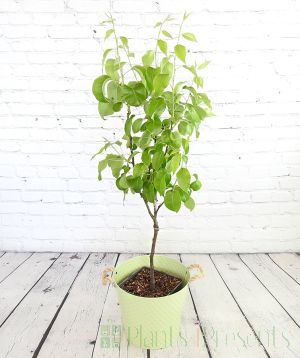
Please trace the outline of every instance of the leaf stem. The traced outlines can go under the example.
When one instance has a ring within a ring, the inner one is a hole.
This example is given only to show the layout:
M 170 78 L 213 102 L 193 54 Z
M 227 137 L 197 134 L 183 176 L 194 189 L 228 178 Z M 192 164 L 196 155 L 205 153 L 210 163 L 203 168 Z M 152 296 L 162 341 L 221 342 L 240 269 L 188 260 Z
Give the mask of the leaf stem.
M 118 62 L 118 64 L 120 68 L 121 77 L 122 81 L 122 84 L 124 84 L 124 77 L 122 67 L 120 65 L 121 61 L 120 58 L 119 47 L 117 35 L 116 33 L 114 20 L 111 14 L 111 13 L 109 14 L 111 21 L 113 30 L 115 41 L 116 47 L 116 51 Z

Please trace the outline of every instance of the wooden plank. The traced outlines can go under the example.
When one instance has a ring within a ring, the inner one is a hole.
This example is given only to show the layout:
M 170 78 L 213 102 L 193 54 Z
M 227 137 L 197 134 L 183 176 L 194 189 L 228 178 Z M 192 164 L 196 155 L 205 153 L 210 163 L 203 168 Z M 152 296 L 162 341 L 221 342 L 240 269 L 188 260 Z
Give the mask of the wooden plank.
M 35 356 L 34 353 L 42 340 L 45 333 L 64 301 L 72 284 L 88 255 L 86 254 L 62 254 L 55 262 L 31 290 L 14 312 L 0 329 L 0 341 L 1 353 L 0 357 L 18 357 L 27 358 Z
M 233 295 L 252 326 L 260 338 L 269 354 L 273 358 L 294 358 L 300 356 L 300 329 L 270 293 L 265 288 L 241 260 L 237 255 L 211 255 L 212 259 Z
M 114 266 L 117 258 L 117 254 L 92 254 L 89 258 L 76 280 L 65 303 L 62 308 L 49 333 L 38 355 L 39 358 L 55 358 L 59 357 L 70 358 L 78 357 L 79 358 L 91 357 L 98 328 L 99 321 L 107 294 L 108 290 L 108 286 L 102 286 L 101 277 L 101 273 L 106 266 Z
M 213 358 L 230 357 L 230 358 L 241 357 L 245 358 L 262 357 L 267 357 L 267 355 L 257 339 L 255 335 L 229 291 L 215 268 L 213 263 L 208 255 L 181 255 L 183 263 L 188 266 L 193 263 L 199 263 L 203 268 L 204 272 L 204 276 L 202 280 L 191 283 L 190 287 L 196 308 L 199 315 L 200 322 L 203 328 L 211 354 Z M 246 337 L 250 340 L 251 344 L 247 344 Z
M 186 300 L 183 312 L 180 335 L 178 341 L 171 347 L 165 349 L 157 350 L 151 350 L 151 357 L 158 358 L 179 357 L 200 358 L 208 358 L 209 356 L 201 330 L 197 315 L 195 310 L 190 292 L 189 292 Z M 180 261 L 179 255 L 166 255 L 169 257 L 176 259 Z M 190 285 L 196 285 L 199 283 L 193 283 Z
M 100 323 L 99 330 L 92 358 L 116 358 L 114 357 L 122 358 L 129 357 L 127 358 L 147 357 L 147 351 L 129 345 L 125 334 L 121 329 L 122 323 L 121 318 L 121 314 L 117 299 L 117 294 L 113 286 L 109 285 L 108 293 Z M 119 263 L 132 257 L 135 254 L 121 254 L 118 260 Z M 116 328 L 121 331 L 121 334 L 114 339 L 111 331 Z M 120 344 L 114 346 L 114 342 L 118 343 Z
M 279 254 L 269 254 L 270 258 L 288 274 L 292 277 L 300 284 L 300 257 L 298 254 L 292 253 L 281 253 Z
M 33 254 L 31 253 L 7 253 L 7 254 L 1 257 L 1 254 L 0 257 L 0 283 L 9 275 L 14 271 L 27 259 Z
M 300 328 L 300 285 L 296 282 L 276 265 L 266 254 L 252 254 L 246 255 L 240 255 L 242 260 L 250 269 L 262 283 L 278 301 L 286 310 L 297 323 Z
M 0 284 L 0 327 L 5 320 L 13 310 L 33 286 L 37 281 L 44 273 L 53 263 L 53 257 L 55 260 L 59 254 L 47 253 L 36 253 L 23 263 L 23 264 L 21 269 L 15 271 L 5 280 Z

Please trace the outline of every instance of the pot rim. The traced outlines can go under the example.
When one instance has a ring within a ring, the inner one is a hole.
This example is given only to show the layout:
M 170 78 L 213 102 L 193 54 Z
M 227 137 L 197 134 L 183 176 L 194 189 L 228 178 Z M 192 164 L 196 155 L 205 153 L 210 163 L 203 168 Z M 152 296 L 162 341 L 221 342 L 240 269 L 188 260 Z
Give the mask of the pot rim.
M 128 292 L 121 287 L 118 282 L 115 282 L 115 285 L 123 292 L 138 299 L 158 300 L 167 299 L 176 295 L 177 294 L 181 294 L 182 290 L 186 288 L 189 282 L 190 277 L 190 273 L 187 267 L 180 261 L 165 255 L 155 255 L 155 257 L 160 257 L 168 259 L 180 264 L 184 267 L 186 271 L 186 275 L 187 275 L 185 279 L 182 279 L 182 281 L 185 281 L 180 289 L 175 292 L 165 296 L 157 297 L 148 297 L 138 296 Z M 113 272 L 112 276 L 113 278 L 116 272 L 114 271 L 119 269 L 117 268 L 130 260 L 134 259 L 138 257 L 149 257 L 149 253 L 144 255 L 140 255 L 134 256 L 131 258 L 123 262 L 116 266 Z M 123 280 L 119 283 L 122 284 Z M 136 269 L 139 270 L 142 266 L 139 268 Z M 145 266 L 144 263 L 143 266 Z

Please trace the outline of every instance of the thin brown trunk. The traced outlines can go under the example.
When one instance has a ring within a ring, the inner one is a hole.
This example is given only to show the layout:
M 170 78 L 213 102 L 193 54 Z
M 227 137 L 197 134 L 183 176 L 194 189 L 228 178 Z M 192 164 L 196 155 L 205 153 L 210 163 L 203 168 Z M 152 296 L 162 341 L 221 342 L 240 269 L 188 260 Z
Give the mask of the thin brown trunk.
M 155 286 L 154 267 L 154 258 L 157 239 L 159 228 L 157 217 L 159 209 L 161 208 L 164 203 L 164 202 L 160 203 L 157 207 L 157 202 L 155 201 L 153 205 L 153 214 L 151 211 L 148 203 L 146 199 L 141 195 L 143 199 L 146 206 L 148 212 L 153 221 L 153 235 L 151 251 L 150 256 L 150 290 L 154 290 Z
M 153 235 L 151 251 L 150 256 L 150 289 L 153 290 L 154 290 L 155 286 L 154 267 L 154 258 L 156 243 L 159 230 L 159 227 L 157 219 L 157 212 L 155 209 L 154 214 L 152 220 L 153 218 L 153 228 L 154 232 Z

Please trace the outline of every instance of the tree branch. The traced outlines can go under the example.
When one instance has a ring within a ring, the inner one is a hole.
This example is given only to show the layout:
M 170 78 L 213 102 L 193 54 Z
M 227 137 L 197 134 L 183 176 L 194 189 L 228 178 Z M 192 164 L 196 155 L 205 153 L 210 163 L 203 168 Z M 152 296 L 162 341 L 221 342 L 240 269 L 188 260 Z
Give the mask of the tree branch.
M 164 200 L 162 203 L 158 205 L 156 212 L 156 214 L 163 205 L 164 203 Z
M 148 203 L 145 198 L 141 195 L 141 197 L 142 197 L 147 209 L 149 214 L 154 221 L 154 215 L 151 211 L 149 206 Z

